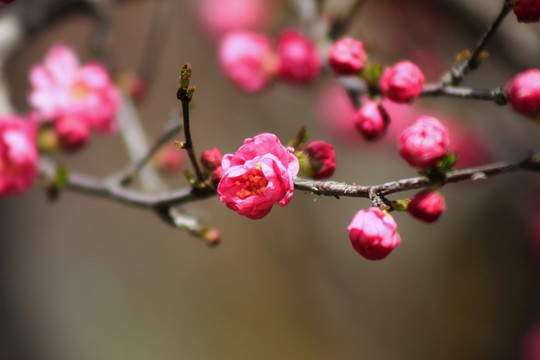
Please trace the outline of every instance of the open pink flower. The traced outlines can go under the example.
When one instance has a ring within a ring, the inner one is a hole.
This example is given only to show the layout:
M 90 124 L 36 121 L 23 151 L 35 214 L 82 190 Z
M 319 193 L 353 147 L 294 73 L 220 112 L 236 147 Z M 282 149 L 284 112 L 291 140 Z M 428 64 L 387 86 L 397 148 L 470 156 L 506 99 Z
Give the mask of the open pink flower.
M 64 44 L 56 44 L 48 52 L 43 63 L 35 65 L 31 70 L 29 75 L 32 89 L 29 95 L 29 103 L 40 111 L 41 116 L 48 121 L 55 121 L 61 117 L 68 116 L 83 122 L 87 122 L 90 127 L 101 133 L 106 134 L 116 131 L 118 126 L 115 121 L 115 115 L 120 103 L 120 93 L 113 83 L 104 67 L 96 63 L 91 63 L 81 66 L 74 52 Z
M 388 256 L 400 243 L 401 239 L 397 231 L 397 225 L 392 216 L 383 212 L 377 207 L 372 207 L 367 210 L 360 210 L 353 218 L 347 229 L 349 232 L 349 237 L 352 245 L 358 253 L 367 259 L 372 260 L 381 260 Z
M 36 129 L 34 124 L 24 120 L 17 116 L 0 117 L 0 196 L 24 192 L 30 187 L 36 178 L 38 155 L 36 144 Z
M 281 206 L 286 206 L 291 199 L 294 189 L 293 179 L 299 172 L 299 161 L 292 153 L 293 149 L 284 147 L 274 134 L 264 133 L 251 138 L 247 138 L 235 154 L 227 154 L 223 157 L 222 166 L 224 173 L 218 186 L 217 191 L 221 202 L 224 202 L 227 207 L 251 219 L 260 219 L 269 213 L 275 203 Z
M 268 84 L 275 71 L 276 63 L 275 56 L 272 51 L 270 39 L 267 35 L 243 31 L 236 31 L 228 34 L 222 38 L 219 48 L 219 61 L 224 75 L 235 85 L 242 90 L 250 93 L 260 91 L 265 88 Z

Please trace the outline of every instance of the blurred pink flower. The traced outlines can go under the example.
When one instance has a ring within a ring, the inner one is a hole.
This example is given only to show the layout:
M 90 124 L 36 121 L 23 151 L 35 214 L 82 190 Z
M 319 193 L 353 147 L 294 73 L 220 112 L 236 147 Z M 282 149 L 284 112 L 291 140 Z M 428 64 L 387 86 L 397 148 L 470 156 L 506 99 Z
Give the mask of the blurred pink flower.
M 422 169 L 434 167 L 440 159 L 441 159 L 448 153 L 450 141 L 448 130 L 440 121 L 432 117 L 425 116 L 420 118 L 413 124 L 405 129 L 401 134 L 399 140 L 399 152 L 402 158 L 406 160 L 411 166 Z
M 315 44 L 307 37 L 295 31 L 290 30 L 282 33 L 278 39 L 277 52 L 279 62 L 277 75 L 282 79 L 298 83 L 307 83 L 312 81 L 317 78 L 321 70 L 321 62 Z
M 401 61 L 383 71 L 379 84 L 380 89 L 384 96 L 393 101 L 399 103 L 404 103 L 411 102 L 419 96 L 423 89 L 424 81 L 424 76 L 421 70 L 414 64 L 408 61 Z
M 241 31 L 236 32 L 232 32 L 223 37 L 219 46 L 219 62 L 224 75 L 235 85 L 242 90 L 248 92 L 255 92 L 260 91 L 266 87 L 276 70 L 276 60 L 275 55 L 272 51 L 270 38 L 266 35 Z
M 362 135 L 364 139 L 371 141 L 379 139 L 383 137 L 390 122 L 390 119 L 383 106 L 369 99 L 365 99 L 362 107 L 358 110 L 354 119 L 354 124 L 357 131 Z
M 215 38 L 222 37 L 226 32 L 241 30 L 261 30 L 269 21 L 273 13 L 274 7 L 273 0 L 197 0 L 195 4 L 196 8 L 197 17 L 199 21 L 206 33 Z
M 276 136 L 272 134 L 264 133 L 251 138 L 247 138 L 235 154 L 227 154 L 223 157 L 222 166 L 224 173 L 217 190 L 221 202 L 224 202 L 227 207 L 251 219 L 260 219 L 269 213 L 275 203 L 281 206 L 286 206 L 291 199 L 294 189 L 293 179 L 299 172 L 299 161 L 292 153 L 293 149 L 284 147 Z
M 38 153 L 36 145 L 36 125 L 31 121 L 27 121 L 17 116 L 4 116 L 0 118 L 0 196 L 3 196 L 26 191 L 33 183 L 36 177 L 37 171 Z
M 333 70 L 338 75 L 353 75 L 362 70 L 367 59 L 367 53 L 366 53 L 362 42 L 349 37 L 345 37 L 334 42 L 330 49 L 329 58 L 329 63 Z
M 32 89 L 29 95 L 29 103 L 40 111 L 41 116 L 48 121 L 54 121 L 64 116 L 69 116 L 88 123 L 90 127 L 103 134 L 107 134 L 116 131 L 118 126 L 114 118 L 121 101 L 119 91 L 113 83 L 104 67 L 96 63 L 91 63 L 81 66 L 74 52 L 64 44 L 56 44 L 48 52 L 45 57 L 44 63 L 35 65 L 30 71 L 29 75 Z
M 152 159 L 157 169 L 165 173 L 174 173 L 180 170 L 184 163 L 184 151 L 176 146 L 172 144 L 168 144 L 161 147 L 154 155 Z
M 59 118 L 54 124 L 54 128 L 62 145 L 69 150 L 75 150 L 85 145 L 89 142 L 90 138 L 89 124 L 85 121 L 81 121 L 78 117 L 67 115 Z
M 512 107 L 520 114 L 534 116 L 540 114 L 540 69 L 529 69 L 519 73 L 511 79 L 507 85 L 507 92 L 508 100 Z
M 349 232 L 349 237 L 352 245 L 358 253 L 367 259 L 372 260 L 380 260 L 385 258 L 400 244 L 401 239 L 397 231 L 397 224 L 392 216 L 386 213 L 382 212 L 380 208 L 376 207 L 372 207 L 367 210 L 360 210 L 353 218 L 347 229 Z

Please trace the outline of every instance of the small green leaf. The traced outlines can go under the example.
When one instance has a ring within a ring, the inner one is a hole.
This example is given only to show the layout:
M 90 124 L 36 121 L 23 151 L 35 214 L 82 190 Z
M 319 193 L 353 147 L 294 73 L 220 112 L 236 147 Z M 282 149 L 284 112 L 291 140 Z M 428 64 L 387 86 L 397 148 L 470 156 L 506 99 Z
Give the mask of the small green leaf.
M 448 153 L 447 155 L 440 160 L 437 164 L 437 170 L 439 173 L 443 173 L 443 174 L 452 169 L 455 165 L 457 161 L 457 159 L 456 155 L 452 153 Z
M 307 131 L 305 127 L 302 127 L 291 141 L 290 140 L 289 147 L 293 147 L 296 152 L 309 138 L 309 134 Z
M 186 90 L 187 90 L 190 84 L 190 80 L 192 73 L 192 69 L 190 64 L 186 63 L 182 69 L 179 81 L 180 81 L 180 88 Z
M 362 71 L 362 76 L 369 86 L 372 87 L 376 86 L 379 82 L 380 77 L 382 73 L 382 65 L 377 63 L 369 63 L 364 66 L 364 67 Z

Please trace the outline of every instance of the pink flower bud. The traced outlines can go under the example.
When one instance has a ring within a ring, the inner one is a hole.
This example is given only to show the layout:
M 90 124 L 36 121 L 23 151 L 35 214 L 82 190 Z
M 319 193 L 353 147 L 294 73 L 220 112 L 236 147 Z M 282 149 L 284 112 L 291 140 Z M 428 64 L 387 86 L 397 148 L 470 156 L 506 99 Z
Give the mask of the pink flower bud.
M 420 95 L 422 91 L 424 83 L 424 76 L 421 70 L 414 64 L 408 61 L 402 61 L 397 63 L 393 66 L 385 69 L 380 79 L 379 85 L 380 89 L 384 96 L 393 101 L 399 103 L 405 103 L 410 102 Z
M 411 166 L 422 169 L 434 167 L 448 152 L 450 142 L 448 131 L 444 125 L 437 119 L 425 116 L 418 119 L 415 123 L 403 130 L 399 139 L 399 153 Z
M 225 172 L 221 166 L 220 166 L 212 173 L 211 178 L 212 184 L 213 184 L 215 188 L 217 188 Z
M 217 147 L 214 147 L 214 148 L 204 151 L 201 156 L 201 162 L 206 169 L 210 170 L 214 170 L 218 168 L 221 164 L 222 160 L 222 155 L 220 151 Z
M 219 48 L 219 61 L 224 75 L 235 85 L 240 89 L 247 92 L 255 92 L 263 90 L 268 84 L 271 77 L 275 71 L 275 56 L 272 52 L 270 39 L 265 35 L 248 32 L 239 31 L 227 34 L 221 40 Z
M 372 207 L 367 210 L 361 210 L 356 214 L 347 228 L 349 232 L 349 237 L 352 245 L 358 253 L 367 259 L 372 260 L 380 260 L 385 258 L 400 244 L 401 239 L 397 231 L 397 225 L 392 216 L 383 212 L 377 207 Z
M 159 170 L 165 173 L 174 173 L 180 170 L 184 163 L 184 155 L 183 151 L 176 146 L 171 144 L 167 144 L 169 145 L 162 146 L 154 155 L 152 159 L 155 166 Z
M 202 231 L 201 235 L 203 240 L 205 241 L 208 246 L 212 246 L 213 247 L 219 245 L 222 236 L 220 231 L 218 229 L 214 228 L 207 228 Z
M 88 121 L 86 119 L 74 116 L 63 116 L 55 122 L 54 128 L 63 147 L 69 150 L 79 149 L 88 143 L 90 139 L 90 133 Z
M 540 20 L 540 1 L 536 0 L 514 0 L 514 4 L 513 9 L 519 23 L 520 22 L 528 23 L 537 22 Z
M 366 99 L 362 107 L 357 112 L 355 116 L 354 123 L 356 129 L 363 137 L 365 139 L 370 141 L 380 139 L 386 132 L 386 130 L 390 122 L 389 116 L 383 107 L 372 100 Z
M 331 47 L 329 57 L 329 63 L 333 70 L 338 75 L 353 75 L 362 70 L 367 59 L 367 55 L 362 42 L 349 37 L 348 37 L 337 40 Z
M 264 27 L 272 15 L 274 6 L 269 0 L 197 0 L 195 3 L 198 19 L 206 32 L 212 37 L 217 38 L 230 31 L 249 30 L 258 30 Z
M 336 155 L 333 145 L 320 140 L 316 140 L 308 144 L 306 148 L 311 166 L 312 170 L 312 177 L 316 179 L 326 179 L 332 176 L 336 167 Z
M 319 74 L 321 70 L 321 63 L 315 46 L 311 40 L 305 36 L 295 31 L 284 31 L 278 39 L 278 48 L 277 52 L 279 61 L 278 70 L 278 76 L 285 80 L 298 83 L 307 83 L 313 81 Z
M 293 149 L 284 147 L 276 136 L 272 134 L 264 133 L 244 141 L 244 145 L 240 147 L 235 154 L 228 154 L 223 157 L 222 164 L 224 174 L 217 188 L 220 201 L 225 203 L 227 207 L 251 219 L 259 219 L 267 215 L 276 203 L 281 206 L 286 206 L 291 200 L 294 189 L 293 179 L 299 171 L 299 161 L 293 153 Z
M 518 74 L 511 79 L 507 85 L 507 94 L 508 100 L 513 108 L 519 113 L 525 115 L 534 116 L 540 113 L 540 69 L 529 69 Z
M 444 211 L 446 207 L 445 200 L 440 192 L 428 190 L 423 190 L 416 194 L 407 207 L 407 212 L 413 217 L 428 223 L 432 223 L 438 220 L 440 216 Z
M 25 191 L 33 184 L 37 174 L 38 153 L 36 145 L 36 132 L 35 125 L 17 116 L 5 116 L 0 118 L 0 196 L 4 196 Z

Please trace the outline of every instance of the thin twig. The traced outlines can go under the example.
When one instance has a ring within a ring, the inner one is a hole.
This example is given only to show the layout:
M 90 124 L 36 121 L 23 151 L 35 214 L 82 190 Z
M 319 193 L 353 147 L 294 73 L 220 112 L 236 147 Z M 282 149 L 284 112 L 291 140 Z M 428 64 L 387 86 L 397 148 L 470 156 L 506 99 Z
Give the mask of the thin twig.
M 490 89 L 479 89 L 464 87 L 459 87 L 448 85 L 426 84 L 420 96 L 427 97 L 433 97 L 444 96 L 453 98 L 492 101 L 500 105 L 506 104 L 507 101 L 504 88 Z
M 119 183 L 123 186 L 128 186 L 133 181 L 135 176 L 148 162 L 159 148 L 166 143 L 172 140 L 181 129 L 183 125 L 180 119 L 177 118 L 170 122 L 166 128 L 153 142 L 145 153 L 141 155 L 138 159 L 132 162 L 119 176 Z
M 466 59 L 455 66 L 443 77 L 443 83 L 448 83 L 454 85 L 458 85 L 464 78 L 467 73 L 477 68 L 479 64 L 479 56 L 489 41 L 493 36 L 506 16 L 512 9 L 512 0 L 504 0 L 500 12 L 496 18 L 489 26 L 475 45 L 473 50 L 469 56 Z

